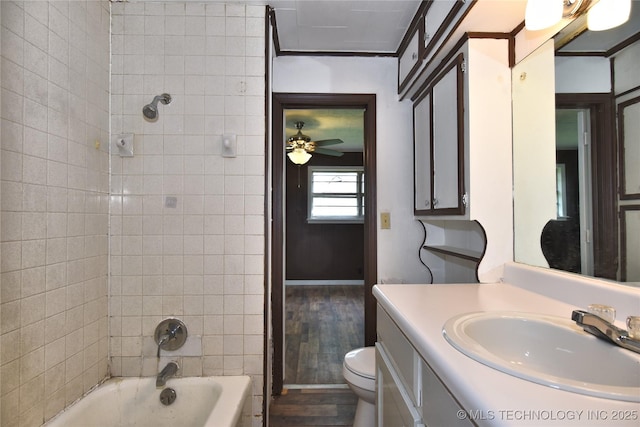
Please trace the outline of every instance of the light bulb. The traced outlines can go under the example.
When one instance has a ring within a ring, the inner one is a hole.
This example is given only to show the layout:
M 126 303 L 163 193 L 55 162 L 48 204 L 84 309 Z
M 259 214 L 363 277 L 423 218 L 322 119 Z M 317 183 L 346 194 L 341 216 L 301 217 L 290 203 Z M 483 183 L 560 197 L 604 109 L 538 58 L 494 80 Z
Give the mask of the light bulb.
M 631 0 L 601 0 L 589 10 L 587 17 L 587 26 L 590 31 L 601 31 L 613 28 L 623 24 L 629 19 L 631 8 Z
M 527 3 L 525 13 L 525 25 L 526 29 L 532 31 L 541 30 L 552 26 L 559 22 L 562 18 L 563 10 L 563 0 L 528 0 Z

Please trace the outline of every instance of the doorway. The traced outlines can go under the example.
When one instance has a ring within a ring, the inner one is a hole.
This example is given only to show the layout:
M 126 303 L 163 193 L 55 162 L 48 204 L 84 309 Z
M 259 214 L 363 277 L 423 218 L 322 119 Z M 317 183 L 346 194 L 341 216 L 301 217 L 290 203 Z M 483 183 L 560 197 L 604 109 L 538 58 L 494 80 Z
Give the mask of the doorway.
M 374 94 L 298 94 L 276 93 L 273 97 L 273 114 L 272 139 L 273 143 L 272 176 L 272 204 L 273 208 L 272 243 L 272 292 L 271 296 L 273 337 L 273 393 L 277 395 L 282 392 L 284 382 L 285 350 L 284 318 L 285 314 L 285 277 L 286 259 L 285 255 L 286 239 L 285 204 L 286 200 L 285 171 L 287 166 L 285 154 L 286 150 L 285 111 L 290 110 L 298 110 L 319 108 L 326 109 L 358 109 L 363 112 L 364 124 L 364 145 L 362 159 L 363 178 L 365 191 L 362 199 L 363 211 L 363 258 L 362 275 L 364 283 L 363 289 L 364 323 L 362 333 L 364 345 L 372 345 L 375 341 L 375 301 L 371 292 L 377 278 L 376 215 L 375 148 L 376 98 Z
M 580 182 L 564 188 L 575 188 L 573 196 L 566 192 L 565 196 L 574 198 L 573 216 L 577 218 L 572 232 L 564 235 L 564 243 L 572 245 L 573 249 L 567 247 L 559 248 L 555 246 L 559 240 L 553 237 L 553 233 L 559 233 L 563 221 L 560 214 L 558 220 L 550 221 L 543 231 L 541 242 L 545 255 L 551 267 L 609 279 L 616 280 L 618 264 L 618 233 L 616 192 L 617 188 L 616 149 L 614 126 L 615 117 L 611 94 L 556 94 L 556 108 L 559 116 L 570 116 L 570 124 L 581 147 L 575 147 L 571 161 L 558 159 L 558 164 L 565 164 L 565 178 L 568 168 L 575 168 L 575 176 Z M 564 206 L 568 215 L 571 208 L 569 200 Z
M 543 234 L 543 250 L 552 268 L 593 276 L 593 243 L 591 237 L 593 233 L 592 208 L 592 180 L 590 116 L 590 109 L 558 108 L 556 112 L 556 192 L 557 200 L 556 219 L 548 223 Z

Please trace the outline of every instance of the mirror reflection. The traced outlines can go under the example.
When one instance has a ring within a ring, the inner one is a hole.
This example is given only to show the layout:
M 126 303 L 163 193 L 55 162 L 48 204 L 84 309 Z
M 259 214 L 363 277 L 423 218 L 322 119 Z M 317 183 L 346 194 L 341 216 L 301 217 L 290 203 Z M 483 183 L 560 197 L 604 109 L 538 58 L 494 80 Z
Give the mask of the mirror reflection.
M 517 188 L 517 175 L 528 168 L 527 176 L 533 182 L 537 180 L 546 182 L 538 172 L 542 170 L 556 186 L 545 186 L 546 191 L 555 191 L 555 197 L 545 199 L 544 205 L 533 201 L 526 205 L 527 209 L 518 210 L 518 192 L 514 190 L 515 210 L 515 261 L 620 281 L 640 283 L 640 228 L 640 179 L 635 179 L 638 167 L 640 108 L 640 75 L 637 71 L 640 60 L 640 2 L 633 1 L 630 21 L 617 28 L 605 31 L 587 31 L 584 17 L 579 18 L 555 36 L 554 77 L 549 70 L 547 77 L 555 80 L 555 136 L 536 141 L 537 148 L 544 151 L 543 144 L 551 144 L 555 153 L 555 168 L 542 167 L 537 171 L 516 155 L 525 142 L 514 129 L 514 175 Z M 548 221 L 540 231 L 537 226 L 531 232 L 531 210 L 539 210 Z M 515 112 L 518 105 L 526 100 L 514 98 L 514 127 L 519 126 Z M 519 65 L 527 69 L 526 59 Z M 539 237 L 540 248 L 533 247 Z M 517 71 L 522 81 L 523 71 Z M 543 258 L 537 255 L 541 249 Z M 534 76 L 525 74 L 529 80 Z

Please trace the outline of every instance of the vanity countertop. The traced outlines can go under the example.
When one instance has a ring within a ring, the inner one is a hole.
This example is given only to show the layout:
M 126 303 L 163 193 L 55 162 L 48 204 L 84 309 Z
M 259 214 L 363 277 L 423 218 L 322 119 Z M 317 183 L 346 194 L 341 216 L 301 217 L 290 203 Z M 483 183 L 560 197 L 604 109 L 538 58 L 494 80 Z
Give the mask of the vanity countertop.
M 466 412 L 458 416 L 471 418 L 478 426 L 640 426 L 640 404 L 588 396 L 556 389 L 514 377 L 477 362 L 457 350 L 444 339 L 441 328 L 449 318 L 462 313 L 480 311 L 510 311 L 531 312 L 570 318 L 572 311 L 579 307 L 505 283 L 490 284 L 398 285 L 376 285 L 373 292 L 380 306 L 386 311 L 448 388 Z M 609 369 L 604 360 L 602 365 L 593 369 Z

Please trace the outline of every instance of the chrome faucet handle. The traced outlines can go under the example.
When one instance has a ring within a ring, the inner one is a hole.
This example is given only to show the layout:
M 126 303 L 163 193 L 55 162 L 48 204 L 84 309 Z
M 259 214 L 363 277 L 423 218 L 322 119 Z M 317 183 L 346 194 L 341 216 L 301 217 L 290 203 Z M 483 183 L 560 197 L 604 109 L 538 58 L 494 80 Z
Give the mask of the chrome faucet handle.
M 160 358 L 160 350 L 173 351 L 178 349 L 184 345 L 188 335 L 186 325 L 181 320 L 174 318 L 169 318 L 164 320 L 157 326 L 154 334 L 154 338 L 158 346 L 157 349 L 157 357 Z
M 169 334 L 163 334 L 157 344 L 157 358 L 160 358 L 160 351 L 161 349 L 164 345 L 166 343 L 170 340 L 175 338 L 175 332 L 173 335 Z
M 616 311 L 614 307 L 602 304 L 590 304 L 587 309 L 588 312 L 596 315 L 610 323 L 614 323 L 616 318 Z
M 632 338 L 636 340 L 640 340 L 640 316 L 628 316 L 626 320 L 628 335 Z

